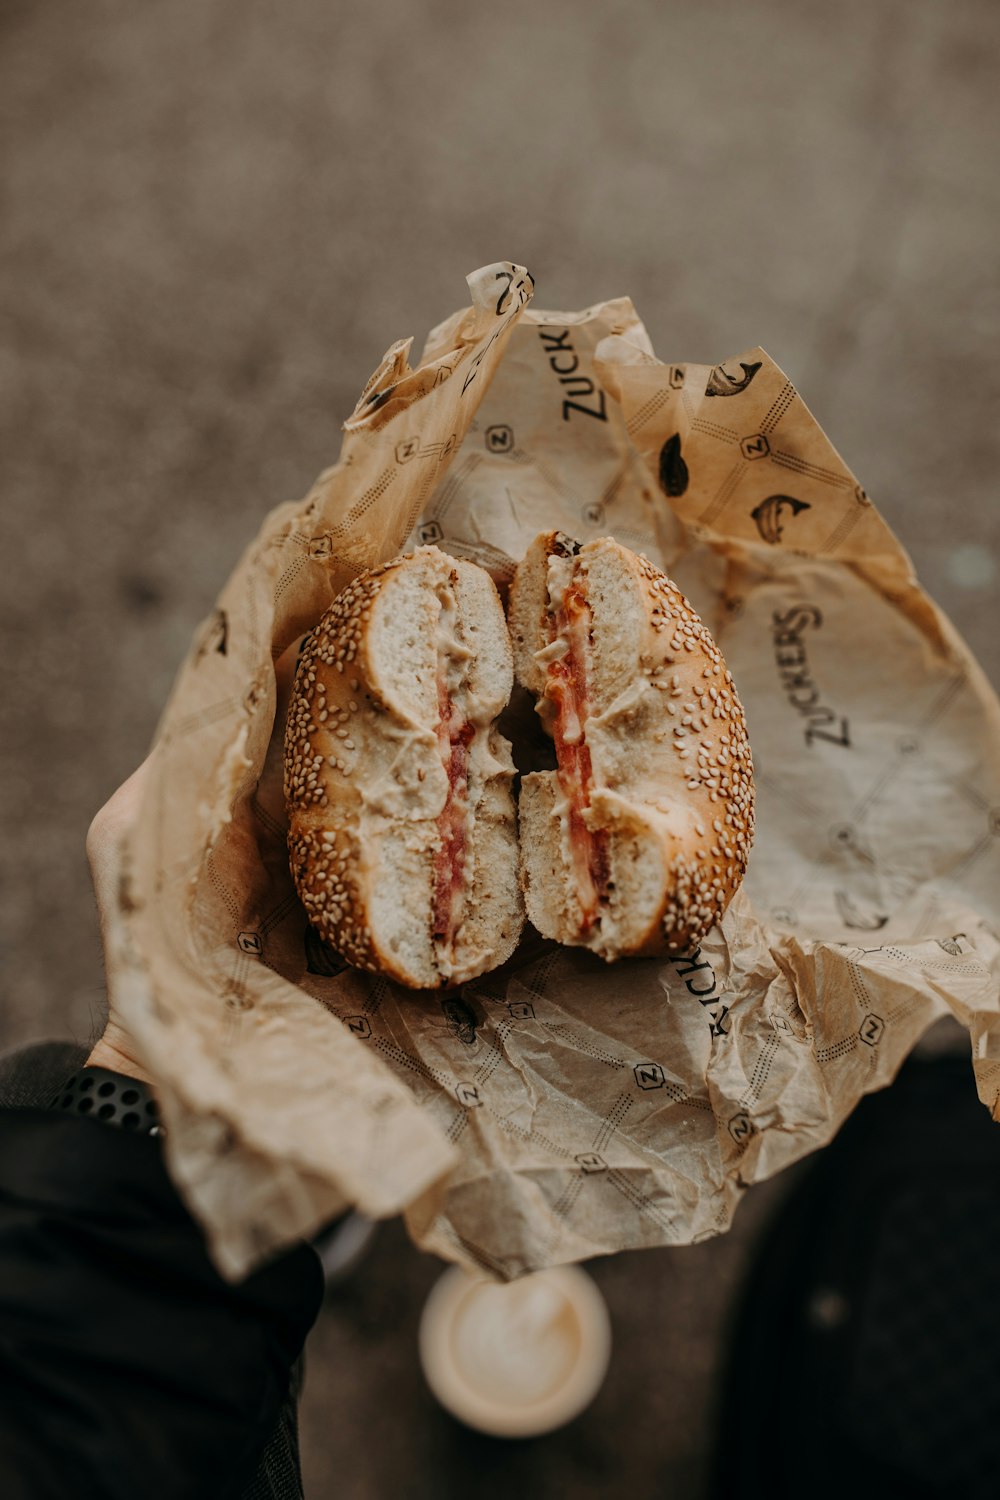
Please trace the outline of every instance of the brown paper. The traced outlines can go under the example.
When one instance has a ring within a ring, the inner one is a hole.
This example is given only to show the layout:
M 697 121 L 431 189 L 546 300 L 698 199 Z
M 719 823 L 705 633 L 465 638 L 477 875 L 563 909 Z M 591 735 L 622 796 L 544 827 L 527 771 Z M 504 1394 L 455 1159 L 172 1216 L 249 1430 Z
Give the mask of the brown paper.
M 659 362 L 628 299 L 569 314 L 533 310 L 528 273 L 506 262 L 469 278 L 474 306 L 436 329 L 415 373 L 403 342 L 390 349 L 345 427 L 342 457 L 301 503 L 276 509 L 235 570 L 185 662 L 161 723 L 140 822 L 122 853 L 122 905 L 112 937 L 121 1008 L 163 1096 L 169 1166 L 231 1277 L 351 1203 L 378 1217 L 402 1211 L 423 1247 L 499 1276 L 635 1246 L 687 1243 L 726 1230 L 741 1191 L 829 1140 L 863 1093 L 886 1085 L 927 1025 L 950 1012 L 969 1029 L 980 1098 L 1000 1116 L 1000 705 L 961 640 L 917 584 L 906 555 L 780 370 L 758 349 L 714 367 Z M 281 789 L 282 683 L 297 641 L 358 570 L 421 541 L 482 562 L 502 582 L 538 530 L 557 526 L 584 540 L 609 533 L 666 567 L 720 642 L 747 711 L 758 786 L 758 832 L 745 885 L 700 950 L 684 959 L 604 962 L 529 936 L 506 967 L 451 994 L 415 994 L 349 969 L 309 931 L 287 871 Z

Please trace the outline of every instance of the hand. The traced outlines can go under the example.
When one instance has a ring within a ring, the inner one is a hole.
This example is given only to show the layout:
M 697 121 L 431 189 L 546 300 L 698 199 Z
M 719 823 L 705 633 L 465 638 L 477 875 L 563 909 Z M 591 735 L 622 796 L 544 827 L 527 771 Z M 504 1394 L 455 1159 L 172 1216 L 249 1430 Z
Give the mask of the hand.
M 109 954 L 107 940 L 108 917 L 118 898 L 116 886 L 117 850 L 121 838 L 135 820 L 149 764 L 148 759 L 123 783 L 95 816 L 88 831 L 86 846 L 104 946 L 109 1015 L 105 1030 L 91 1052 L 87 1063 L 150 1082 L 149 1076 L 135 1054 L 134 1043 L 117 1016 L 115 1002 L 115 976 Z

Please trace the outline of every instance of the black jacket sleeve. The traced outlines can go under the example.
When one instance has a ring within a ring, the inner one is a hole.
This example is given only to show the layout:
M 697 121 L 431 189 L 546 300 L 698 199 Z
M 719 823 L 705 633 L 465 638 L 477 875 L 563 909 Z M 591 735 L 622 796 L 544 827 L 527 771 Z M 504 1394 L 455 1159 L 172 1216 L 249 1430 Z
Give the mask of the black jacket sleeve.
M 303 1244 L 235 1287 L 222 1280 L 209 1261 L 200 1231 L 183 1207 L 164 1168 L 159 1142 L 84 1118 L 31 1109 L 0 1109 L 0 1492 L 6 1500 L 210 1500 L 239 1495 L 275 1425 L 296 1359 L 320 1307 L 323 1284 L 319 1258 Z

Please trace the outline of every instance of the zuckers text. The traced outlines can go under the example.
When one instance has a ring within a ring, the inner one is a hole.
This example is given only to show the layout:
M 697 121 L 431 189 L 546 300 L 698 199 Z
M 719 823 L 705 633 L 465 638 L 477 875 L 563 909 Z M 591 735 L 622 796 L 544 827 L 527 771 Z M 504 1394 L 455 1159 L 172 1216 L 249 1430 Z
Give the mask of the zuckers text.
M 797 604 L 783 613 L 775 611 L 772 616 L 772 624 L 775 658 L 782 686 L 789 702 L 803 718 L 806 743 L 812 745 L 819 740 L 849 748 L 850 740 L 848 720 L 822 701 L 821 691 L 811 673 L 803 637 L 808 630 L 821 628 L 823 621 L 822 613 L 813 605 Z

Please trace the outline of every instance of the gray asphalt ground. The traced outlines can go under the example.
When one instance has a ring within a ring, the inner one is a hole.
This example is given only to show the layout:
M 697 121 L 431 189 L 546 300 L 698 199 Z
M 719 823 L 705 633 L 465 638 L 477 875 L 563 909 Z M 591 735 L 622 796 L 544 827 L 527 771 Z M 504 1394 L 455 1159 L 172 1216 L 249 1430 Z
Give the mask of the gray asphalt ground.
M 325 0 L 46 0 L 0 2 L 0 544 L 6 681 L 2 741 L 2 1046 L 54 1035 L 86 1038 L 101 1023 L 103 981 L 82 845 L 90 815 L 143 756 L 184 647 L 240 551 L 273 503 L 300 495 L 339 451 L 339 426 L 385 347 L 400 335 L 418 336 L 466 300 L 465 273 L 509 257 L 534 271 L 539 306 L 575 308 L 624 292 L 634 298 L 662 359 L 717 362 L 759 342 L 782 365 L 912 554 L 921 577 L 998 683 L 1000 310 L 997 63 L 1000 11 L 992 0 L 740 0 L 477 5 L 415 0 L 352 8 Z M 611 1376 L 591 1419 L 531 1446 L 480 1444 L 436 1412 L 417 1375 L 412 1330 L 436 1265 L 411 1251 L 397 1225 L 384 1231 L 369 1266 L 331 1304 L 313 1338 L 304 1418 L 304 1462 L 309 1496 L 697 1496 L 712 1438 L 708 1419 L 724 1319 L 771 1186 L 752 1195 L 727 1239 L 688 1250 L 625 1257 L 595 1268 L 611 1304 L 618 1342 Z

